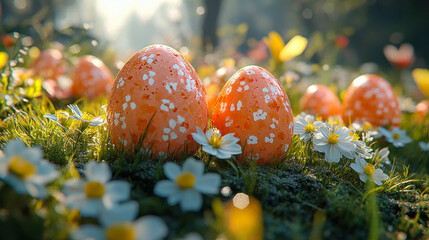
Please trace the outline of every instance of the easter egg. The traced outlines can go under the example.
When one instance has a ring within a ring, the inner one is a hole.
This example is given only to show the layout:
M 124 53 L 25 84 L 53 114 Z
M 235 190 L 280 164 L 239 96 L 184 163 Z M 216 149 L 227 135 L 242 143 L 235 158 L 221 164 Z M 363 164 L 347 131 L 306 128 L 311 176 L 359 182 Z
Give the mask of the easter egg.
M 66 66 L 63 61 L 63 57 L 61 51 L 54 49 L 48 49 L 41 52 L 38 58 L 32 64 L 31 68 L 34 72 L 34 74 L 42 77 L 45 79 L 57 79 L 57 77 L 66 73 Z
M 366 74 L 355 79 L 349 87 L 345 95 L 342 108 L 342 118 L 345 123 L 354 122 L 359 122 L 361 123 L 368 122 L 375 126 L 385 126 L 383 125 L 399 126 L 400 120 L 400 113 L 399 102 L 390 84 L 380 76 L 371 74 Z
M 215 127 L 219 129 L 221 134 L 235 133 L 235 137 L 239 138 L 244 150 L 241 161 L 250 158 L 257 160 L 259 164 L 276 160 L 281 155 L 287 151 L 292 140 L 293 130 L 293 115 L 290 103 L 287 95 L 279 83 L 277 79 L 266 70 L 257 66 L 248 66 L 235 73 L 226 83 L 218 97 L 212 116 L 212 122 Z
M 416 105 L 415 113 L 414 114 L 414 118 L 416 122 L 420 122 L 429 112 L 429 102 L 428 100 L 424 100 L 420 102 Z
M 167 154 L 174 152 L 180 154 L 186 149 L 190 152 L 197 150 L 199 146 L 193 139 L 191 133 L 196 132 L 196 127 L 206 130 L 208 121 L 208 111 L 205 90 L 195 70 L 175 49 L 162 45 L 153 45 L 142 49 L 129 59 L 117 75 L 110 93 L 107 106 L 107 121 L 112 140 L 117 145 L 121 144 L 127 148 L 136 145 L 147 129 L 147 133 L 143 141 L 143 148 L 151 148 L 152 153 Z
M 80 59 L 78 63 L 74 68 L 71 77 L 72 81 L 71 92 L 73 96 L 78 97 L 94 98 L 102 95 L 106 95 L 109 93 L 113 83 L 113 77 L 110 71 L 107 67 L 101 60 L 94 56 L 85 56 Z
M 317 85 L 312 85 L 308 87 L 306 91 L 300 100 L 300 109 L 311 114 L 321 116 L 326 121 L 330 116 L 334 116 L 341 115 L 341 104 L 337 96 L 327 87 L 322 85 L 316 84 Z

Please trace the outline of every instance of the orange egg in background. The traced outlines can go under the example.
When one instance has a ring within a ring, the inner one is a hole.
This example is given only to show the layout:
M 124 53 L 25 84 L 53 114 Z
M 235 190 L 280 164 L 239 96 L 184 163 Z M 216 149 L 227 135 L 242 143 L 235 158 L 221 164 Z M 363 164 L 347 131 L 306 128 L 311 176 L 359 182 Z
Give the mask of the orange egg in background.
M 56 80 L 58 76 L 65 74 L 67 70 L 66 64 L 63 60 L 63 56 L 60 50 L 54 49 L 48 49 L 41 52 L 39 56 L 33 63 L 31 67 L 35 75 L 43 77 L 45 79 L 52 79 Z
M 220 84 L 212 82 L 214 83 L 212 83 L 206 87 L 206 97 L 208 105 L 209 112 L 212 113 L 216 103 L 217 98 L 221 90 Z
M 355 79 L 349 87 L 345 95 L 342 107 L 343 112 L 342 115 L 343 121 L 347 123 L 356 121 L 361 123 L 368 122 L 376 126 L 385 126 L 383 125 L 399 126 L 400 122 L 400 116 L 401 112 L 399 106 L 399 102 L 390 84 L 380 76 L 371 74 L 366 74 Z
M 167 154 L 175 151 L 180 154 L 184 151 L 186 144 L 188 152 L 195 152 L 199 147 L 190 134 L 196 132 L 196 127 L 206 130 L 208 122 L 208 111 L 205 90 L 195 70 L 175 49 L 162 45 L 153 45 L 142 49 L 129 59 L 117 75 L 110 93 L 107 106 L 107 114 L 108 126 L 112 140 L 115 144 L 130 147 L 136 145 L 151 121 L 146 138 L 143 143 L 144 148 L 151 148 L 152 153 Z
M 416 107 L 414 115 L 415 121 L 419 122 L 423 120 L 423 119 L 429 112 L 429 101 L 427 100 L 423 100 L 417 104 Z M 429 118 L 428 121 L 429 123 Z
M 71 92 L 74 97 L 79 97 L 94 98 L 99 96 L 106 95 L 109 93 L 113 83 L 113 77 L 110 71 L 104 63 L 99 59 L 97 57 L 88 55 L 81 58 L 78 63 L 74 68 L 71 76 L 72 84 L 71 88 Z
M 309 114 L 321 116 L 323 120 L 327 120 L 327 118 L 341 115 L 341 105 L 340 101 L 333 91 L 324 85 L 317 84 L 309 86 L 300 100 L 300 107 L 301 111 L 308 112 Z
M 212 115 L 212 122 L 213 126 L 219 129 L 222 135 L 235 132 L 234 136 L 240 139 L 238 143 L 245 146 L 241 161 L 250 157 L 258 161 L 259 165 L 267 162 L 274 161 L 277 156 L 280 156 L 287 151 L 292 140 L 293 130 L 293 114 L 287 94 L 274 76 L 266 70 L 257 66 L 248 66 L 235 73 L 226 83 L 218 97 L 215 108 Z

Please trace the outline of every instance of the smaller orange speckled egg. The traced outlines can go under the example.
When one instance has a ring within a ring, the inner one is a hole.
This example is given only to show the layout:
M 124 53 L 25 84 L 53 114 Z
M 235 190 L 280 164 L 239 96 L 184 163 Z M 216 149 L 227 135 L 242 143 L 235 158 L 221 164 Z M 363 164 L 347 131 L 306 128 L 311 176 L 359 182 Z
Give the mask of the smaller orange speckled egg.
M 248 66 L 235 73 L 226 83 L 218 97 L 212 117 L 212 122 L 214 126 L 220 130 L 221 134 L 235 133 L 235 137 L 240 139 L 239 145 L 245 146 L 242 160 L 250 157 L 257 160 L 259 164 L 273 161 L 287 151 L 292 140 L 293 130 L 293 115 L 290 103 L 287 95 L 277 79 L 266 70 L 257 66 Z
M 390 84 L 380 76 L 371 74 L 366 74 L 355 79 L 349 87 L 345 95 L 342 107 L 342 117 L 344 122 L 347 123 L 356 121 L 361 123 L 368 122 L 376 126 L 385 126 L 383 125 L 399 126 L 400 122 L 400 116 L 401 112 L 399 106 L 399 102 Z
M 325 120 L 332 116 L 332 117 L 341 115 L 341 104 L 337 96 L 327 87 L 323 85 L 315 84 L 317 85 L 312 85 L 308 87 L 306 91 L 300 100 L 300 109 L 311 114 L 321 116 Z
M 67 70 L 65 62 L 63 62 L 63 57 L 61 51 L 54 49 L 48 49 L 43 51 L 39 56 L 33 63 L 31 67 L 35 75 L 43 77 L 45 79 L 52 79 L 56 80 L 58 76 L 65 74 Z
M 72 81 L 71 92 L 73 96 L 78 97 L 94 98 L 99 96 L 106 95 L 109 93 L 113 83 L 113 77 L 110 71 L 102 61 L 96 57 L 87 55 L 81 58 L 78 63 L 73 70 L 71 77 Z
M 151 148 L 152 153 L 166 154 L 175 152 L 179 154 L 185 151 L 192 152 L 199 148 L 199 144 L 193 139 L 192 134 L 197 131 L 197 127 L 204 130 L 208 127 L 208 111 L 205 90 L 195 70 L 175 49 L 162 45 L 152 45 L 144 48 L 130 58 L 117 75 L 110 93 L 107 106 L 107 121 L 112 140 L 115 144 L 130 147 L 136 145 L 147 129 L 147 135 L 143 142 L 143 148 Z
M 424 100 L 420 102 L 416 105 L 416 107 L 414 115 L 415 121 L 420 122 L 425 116 L 429 114 L 429 102 L 428 100 Z M 428 121 L 429 123 L 429 118 Z

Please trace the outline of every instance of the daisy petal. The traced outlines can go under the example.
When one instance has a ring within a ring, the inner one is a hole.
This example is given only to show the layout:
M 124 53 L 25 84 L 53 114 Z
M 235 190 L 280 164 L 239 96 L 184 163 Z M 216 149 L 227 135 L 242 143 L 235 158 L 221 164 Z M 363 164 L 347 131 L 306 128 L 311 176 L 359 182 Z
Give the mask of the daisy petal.
M 128 182 L 124 181 L 113 181 L 106 184 L 106 191 L 105 195 L 109 197 L 113 202 L 117 202 L 124 201 L 128 199 L 129 199 L 130 193 L 130 185 Z
M 190 172 L 196 176 L 198 177 L 199 176 L 203 175 L 204 171 L 204 163 L 201 161 L 195 160 L 194 158 L 190 157 L 184 163 L 182 167 L 182 170 L 185 171 Z
M 101 183 L 105 183 L 111 179 L 111 172 L 108 165 L 104 162 L 100 162 L 98 163 L 94 161 L 91 161 L 87 163 L 85 171 L 85 177 L 90 181 L 97 181 Z
M 134 220 L 137 216 L 138 212 L 138 206 L 137 202 L 133 201 L 131 201 L 118 205 L 111 209 L 103 211 L 102 212 L 99 219 L 101 224 L 104 226 L 109 226 L 112 224 L 119 222 L 130 222 Z
M 197 191 L 193 189 L 191 189 L 189 190 L 183 191 L 183 194 L 180 205 L 183 212 L 184 211 L 198 211 L 201 209 L 202 205 L 202 198 L 201 194 Z
M 171 162 L 166 162 L 163 167 L 165 176 L 169 179 L 174 181 L 178 175 L 182 172 L 179 165 L 175 163 Z
M 156 216 L 144 216 L 135 221 L 135 226 L 137 231 L 137 235 L 138 239 L 156 240 L 165 238 L 168 232 L 168 229 L 166 225 L 162 220 L 162 219 Z
M 159 196 L 162 197 L 167 197 L 171 195 L 177 194 L 177 193 L 179 190 L 177 185 L 174 181 L 166 180 L 162 180 L 157 183 L 156 184 L 154 188 L 154 193 Z
M 213 173 L 208 173 L 198 179 L 198 181 L 195 186 L 195 189 L 204 194 L 218 194 L 221 182 L 221 178 L 220 175 Z

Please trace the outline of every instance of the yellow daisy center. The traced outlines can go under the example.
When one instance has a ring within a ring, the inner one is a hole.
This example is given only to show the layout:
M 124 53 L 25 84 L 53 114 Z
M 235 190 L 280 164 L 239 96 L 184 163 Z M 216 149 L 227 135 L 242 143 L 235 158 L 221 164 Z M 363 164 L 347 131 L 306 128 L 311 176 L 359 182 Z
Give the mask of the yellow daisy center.
M 353 140 L 354 141 L 359 140 L 360 139 L 359 135 L 355 132 L 350 132 L 350 134 L 349 135 L 354 137 Z
M 104 185 L 96 181 L 90 181 L 85 184 L 85 193 L 88 198 L 101 198 L 104 194 L 105 193 L 105 189 Z
M 328 137 L 328 143 L 333 144 L 337 144 L 339 142 L 338 137 L 339 139 L 339 135 L 335 134 L 336 133 L 331 133 Z
M 111 240 L 134 240 L 136 237 L 136 231 L 134 225 L 130 222 L 120 222 L 122 223 L 117 223 L 112 225 L 108 227 L 105 233 L 106 239 Z
M 365 174 L 369 175 L 367 176 L 372 176 L 375 170 L 375 167 L 373 165 L 369 164 L 368 164 L 364 166 L 364 170 Z
M 309 122 L 304 128 L 304 131 L 307 133 L 311 133 L 315 131 L 316 129 L 315 125 L 313 123 Z
M 367 122 L 365 122 L 363 126 L 362 126 L 364 131 L 368 131 L 368 130 L 372 129 L 372 127 L 371 123 Z
M 83 120 L 86 120 L 91 121 L 93 118 L 90 114 L 86 113 L 84 113 L 82 117 Z
M 17 176 L 22 179 L 25 179 L 33 175 L 37 172 L 37 167 L 32 163 L 20 156 L 13 156 L 10 160 L 9 169 L 11 172 Z
M 400 134 L 396 133 L 393 133 L 392 135 L 394 139 L 399 139 L 400 138 Z
M 183 173 L 176 177 L 176 181 L 178 185 L 181 189 L 187 189 L 192 188 L 195 184 L 196 179 L 194 175 L 192 173 L 188 172 L 183 172 Z
M 209 142 L 209 144 L 213 146 L 216 150 L 217 149 L 221 147 L 221 135 L 219 131 L 220 130 L 215 129 L 211 135 Z

